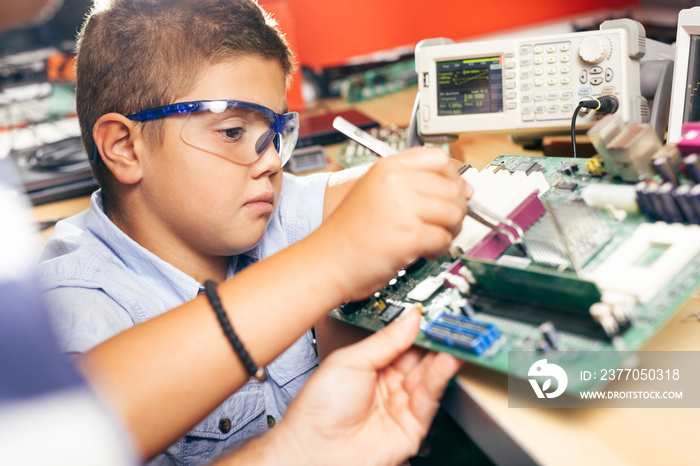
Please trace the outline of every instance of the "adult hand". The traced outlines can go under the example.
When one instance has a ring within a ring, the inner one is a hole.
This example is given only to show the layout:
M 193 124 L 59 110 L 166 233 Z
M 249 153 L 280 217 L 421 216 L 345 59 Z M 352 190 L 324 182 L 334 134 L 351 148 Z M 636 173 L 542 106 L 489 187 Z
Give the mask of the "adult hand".
M 413 309 L 386 328 L 358 343 L 334 352 L 319 367 L 289 408 L 284 418 L 269 435 L 275 436 L 277 454 L 283 463 L 296 464 L 343 465 L 398 464 L 417 453 L 422 439 L 426 436 L 447 383 L 463 364 L 458 359 L 445 353 L 426 352 L 411 347 L 419 328 L 419 312 Z

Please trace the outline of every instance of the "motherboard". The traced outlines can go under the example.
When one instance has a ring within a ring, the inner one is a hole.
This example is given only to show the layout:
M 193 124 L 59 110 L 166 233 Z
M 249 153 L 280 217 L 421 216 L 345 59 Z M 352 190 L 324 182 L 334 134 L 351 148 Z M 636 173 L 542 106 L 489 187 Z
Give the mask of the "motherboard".
M 418 307 L 422 314 L 421 331 L 415 342 L 418 346 L 454 355 L 473 364 L 508 374 L 509 351 L 536 351 L 545 354 L 555 351 L 634 351 L 643 346 L 700 285 L 700 228 L 691 217 L 681 216 L 676 222 L 664 207 L 664 201 L 646 196 L 643 187 L 665 185 L 665 174 L 651 170 L 635 184 L 621 178 L 613 166 L 598 157 L 593 159 L 515 156 L 498 156 L 480 171 L 470 168 L 462 176 L 475 187 L 474 199 L 495 213 L 497 228 L 489 227 L 466 216 L 461 232 L 452 243 L 449 254 L 438 260 L 418 259 L 391 279 L 384 288 L 363 300 L 344 304 L 330 313 L 332 317 L 372 331 L 381 329 L 410 307 Z M 677 166 L 674 191 L 694 191 L 698 183 Z M 700 205 L 689 193 L 683 200 Z

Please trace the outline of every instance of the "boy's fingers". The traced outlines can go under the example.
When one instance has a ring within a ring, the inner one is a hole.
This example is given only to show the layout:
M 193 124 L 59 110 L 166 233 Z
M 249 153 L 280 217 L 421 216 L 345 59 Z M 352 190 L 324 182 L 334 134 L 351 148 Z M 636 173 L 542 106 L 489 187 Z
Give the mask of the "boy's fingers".
M 444 150 L 436 147 L 420 147 L 418 148 L 412 148 L 400 154 L 391 157 L 385 160 L 392 160 L 392 163 L 397 163 L 404 167 L 417 170 L 429 170 L 443 173 L 455 177 L 459 176 L 457 172 L 454 168 L 450 158 Z

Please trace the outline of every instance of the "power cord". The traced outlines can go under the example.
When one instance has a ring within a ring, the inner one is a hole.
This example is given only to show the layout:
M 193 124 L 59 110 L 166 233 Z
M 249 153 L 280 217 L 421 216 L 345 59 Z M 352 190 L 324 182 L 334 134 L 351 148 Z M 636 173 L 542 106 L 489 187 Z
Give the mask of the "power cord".
M 579 112 L 582 108 L 589 108 L 601 114 L 608 114 L 615 113 L 619 107 L 619 102 L 617 98 L 609 95 L 603 95 L 601 97 L 580 101 L 574 112 L 572 117 L 571 128 L 572 154 L 574 159 L 576 156 L 576 149 L 575 126 L 576 119 Z

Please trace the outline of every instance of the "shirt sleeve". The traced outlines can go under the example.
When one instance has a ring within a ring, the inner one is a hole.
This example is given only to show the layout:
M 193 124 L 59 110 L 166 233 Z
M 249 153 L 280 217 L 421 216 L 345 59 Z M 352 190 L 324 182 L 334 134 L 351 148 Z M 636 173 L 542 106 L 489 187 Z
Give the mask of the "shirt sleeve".
M 62 286 L 43 291 L 43 295 L 48 305 L 50 317 L 54 327 L 59 346 L 63 352 L 84 353 L 100 343 L 133 326 L 134 322 L 126 310 L 113 299 L 100 289 L 72 286 Z
M 280 203 L 280 219 L 287 236 L 288 244 L 292 244 L 302 239 L 319 227 L 323 218 L 323 207 L 326 187 L 331 173 L 320 173 L 297 177 L 285 172 Z

